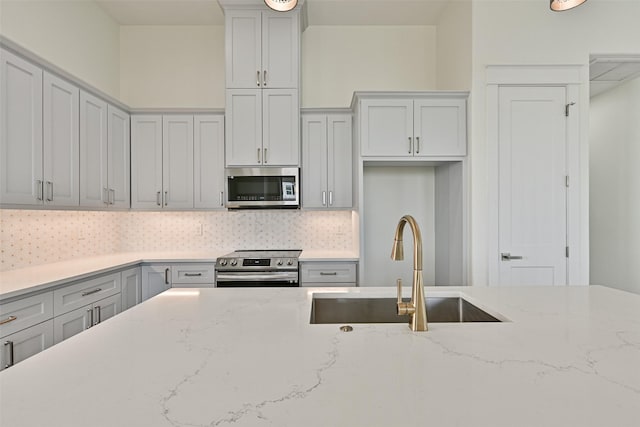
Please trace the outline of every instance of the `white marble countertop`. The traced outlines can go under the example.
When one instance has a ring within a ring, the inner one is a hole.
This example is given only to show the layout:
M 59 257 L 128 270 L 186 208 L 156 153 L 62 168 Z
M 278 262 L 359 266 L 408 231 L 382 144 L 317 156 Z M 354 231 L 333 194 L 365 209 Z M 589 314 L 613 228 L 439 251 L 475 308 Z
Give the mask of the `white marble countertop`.
M 309 325 L 313 289 L 172 289 L 0 373 L 0 425 L 13 427 L 212 426 L 330 426 L 334 427 L 443 426 L 517 427 L 540 426 L 596 426 L 637 427 L 640 411 L 640 295 L 595 286 L 591 287 L 489 288 L 427 288 L 427 296 L 458 294 L 511 320 L 503 323 L 431 324 L 428 332 L 412 333 L 405 324 L 354 325 L 353 332 L 340 332 L 337 325 Z M 323 289 L 327 292 L 349 292 L 348 296 L 367 295 L 395 295 L 395 289 L 383 288 Z
M 0 272 L 0 301 L 63 284 L 70 281 L 83 279 L 89 276 L 142 263 L 151 263 L 192 262 L 215 263 L 217 258 L 233 252 L 233 248 L 220 250 L 189 252 L 129 252 L 82 258 L 7 271 Z M 357 261 L 358 257 L 356 253 L 349 251 L 324 251 L 313 250 L 302 252 L 300 261 Z

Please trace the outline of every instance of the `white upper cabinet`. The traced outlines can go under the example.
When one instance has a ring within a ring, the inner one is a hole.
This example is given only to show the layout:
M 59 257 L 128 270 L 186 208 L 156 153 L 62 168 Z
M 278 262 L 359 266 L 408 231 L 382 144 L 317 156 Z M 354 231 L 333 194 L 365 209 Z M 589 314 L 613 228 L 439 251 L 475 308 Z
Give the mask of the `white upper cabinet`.
M 165 207 L 178 209 L 193 208 L 193 170 L 194 160 L 193 149 L 194 145 L 193 132 L 193 115 L 164 115 L 163 120 L 163 194 Z
M 135 209 L 192 209 L 194 205 L 194 120 L 192 115 L 139 115 L 132 118 L 131 162 L 133 174 L 131 178 L 132 198 L 131 206 Z
M 228 89 L 226 97 L 225 131 L 226 161 L 226 166 L 298 166 L 300 161 L 299 134 L 299 101 L 298 90 L 290 89 L 271 89 L 267 90 L 253 89 Z
M 129 114 L 111 105 L 108 105 L 108 150 L 107 159 L 108 165 L 107 169 L 109 194 L 108 201 L 110 206 L 126 209 L 130 207 L 130 118 Z
M 303 160 L 302 164 L 303 208 L 352 208 L 352 118 L 350 114 L 304 114 L 302 120 L 302 140 Z
M 108 114 L 106 102 L 82 90 L 80 96 L 80 151 L 81 155 L 80 162 L 80 205 L 87 207 L 104 207 L 108 205 L 109 195 L 107 179 L 108 179 L 108 130 L 107 126 Z
M 194 121 L 194 207 L 205 209 L 224 209 L 224 115 L 195 115 Z
M 8 51 L 0 49 L 0 203 L 33 205 L 42 204 L 43 198 L 43 172 L 42 168 L 43 146 L 42 103 L 42 70 Z
M 445 156 L 466 156 L 466 94 L 453 94 L 446 96 L 434 96 L 425 95 L 420 97 L 391 97 L 363 99 L 360 106 L 360 132 L 362 156 L 381 157 L 422 157 Z
M 299 14 L 296 10 L 287 14 L 260 10 L 231 10 L 225 11 L 226 65 L 226 88 L 299 88 L 300 31 Z
M 131 120 L 131 208 L 136 209 L 160 209 L 162 205 L 162 171 L 163 167 L 162 156 L 162 115 L 134 115 Z
M 43 83 L 43 120 L 44 128 L 43 137 L 44 143 L 43 170 L 44 192 L 44 205 L 61 206 L 79 206 L 79 88 L 45 71 Z

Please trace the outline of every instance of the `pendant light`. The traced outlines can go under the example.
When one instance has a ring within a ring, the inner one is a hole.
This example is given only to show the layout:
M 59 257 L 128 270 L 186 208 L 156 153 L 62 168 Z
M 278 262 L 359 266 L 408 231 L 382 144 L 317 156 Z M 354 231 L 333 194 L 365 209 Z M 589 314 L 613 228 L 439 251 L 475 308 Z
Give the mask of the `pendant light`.
M 270 8 L 276 11 L 282 12 L 286 12 L 291 10 L 295 8 L 297 4 L 297 0 L 264 0 L 265 4 Z
M 587 0 L 550 0 L 550 9 L 553 11 L 563 11 L 571 9 L 584 3 Z

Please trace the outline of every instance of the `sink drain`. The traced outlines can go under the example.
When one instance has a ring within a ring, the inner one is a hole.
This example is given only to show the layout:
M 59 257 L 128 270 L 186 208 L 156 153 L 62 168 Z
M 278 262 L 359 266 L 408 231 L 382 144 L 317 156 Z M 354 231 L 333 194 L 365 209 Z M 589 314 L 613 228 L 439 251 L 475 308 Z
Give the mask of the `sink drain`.
M 344 325 L 340 327 L 340 330 L 343 332 L 349 332 L 353 331 L 353 327 L 349 325 Z

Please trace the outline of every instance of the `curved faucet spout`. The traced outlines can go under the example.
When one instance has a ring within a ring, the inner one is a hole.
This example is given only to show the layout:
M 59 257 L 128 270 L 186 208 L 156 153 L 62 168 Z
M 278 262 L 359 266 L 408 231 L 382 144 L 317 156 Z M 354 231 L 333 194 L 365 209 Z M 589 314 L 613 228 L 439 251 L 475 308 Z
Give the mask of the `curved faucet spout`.
M 427 331 L 428 329 L 425 302 L 423 277 L 422 272 L 423 263 L 422 258 L 422 239 L 420 230 L 418 225 L 414 218 L 409 215 L 404 215 L 397 224 L 391 256 L 392 260 L 404 260 L 403 245 L 403 233 L 405 224 L 409 224 L 414 239 L 413 252 L 413 273 L 412 296 L 410 304 L 402 302 L 401 291 L 401 283 L 399 278 L 398 282 L 398 315 L 404 315 L 408 314 L 411 316 L 410 327 L 413 331 Z

